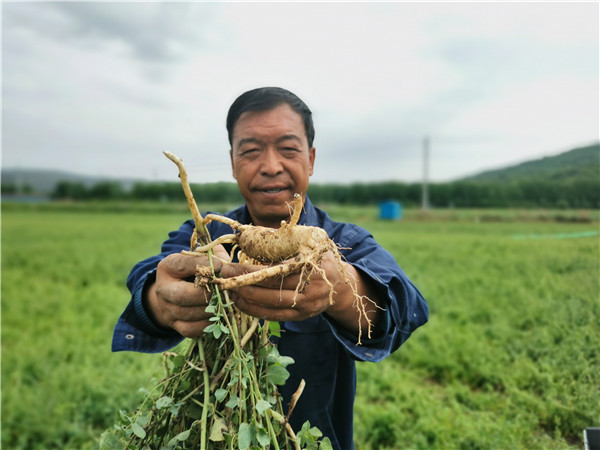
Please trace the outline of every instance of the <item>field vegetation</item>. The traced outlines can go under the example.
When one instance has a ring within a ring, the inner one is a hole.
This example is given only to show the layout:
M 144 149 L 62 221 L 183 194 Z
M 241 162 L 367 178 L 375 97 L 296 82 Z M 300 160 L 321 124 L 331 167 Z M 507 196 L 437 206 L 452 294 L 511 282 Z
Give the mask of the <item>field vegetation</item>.
M 600 317 L 598 211 L 546 210 L 442 210 L 425 213 L 408 209 L 400 221 L 378 221 L 376 208 L 327 207 L 335 219 L 352 221 L 368 229 L 393 255 L 429 301 L 431 321 L 415 333 L 399 351 L 380 364 L 359 363 L 355 423 L 356 449 L 581 449 L 583 428 L 600 425 L 600 367 L 599 363 Z M 51 203 L 43 205 L 2 205 L 2 329 L 2 447 L 13 449 L 96 449 L 101 432 L 117 421 L 119 410 L 132 410 L 144 397 L 142 390 L 163 374 L 163 355 L 110 352 L 113 326 L 130 298 L 124 282 L 131 267 L 139 260 L 156 253 L 161 242 L 188 217 L 187 205 L 109 203 L 91 204 Z M 230 206 L 208 205 L 202 210 L 224 211 Z

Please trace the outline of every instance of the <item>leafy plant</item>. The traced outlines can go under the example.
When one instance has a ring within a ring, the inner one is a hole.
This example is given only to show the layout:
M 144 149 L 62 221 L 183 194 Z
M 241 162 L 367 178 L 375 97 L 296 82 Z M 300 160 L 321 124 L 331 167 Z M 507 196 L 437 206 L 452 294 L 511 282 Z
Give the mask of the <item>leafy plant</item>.
M 167 375 L 147 395 L 141 406 L 133 413 L 120 412 L 120 423 L 103 434 L 99 449 L 124 449 L 155 448 L 159 449 L 190 448 L 238 448 L 243 450 L 258 447 L 287 448 L 292 445 L 296 448 L 331 448 L 327 438 L 317 441 L 322 434 L 307 423 L 297 438 L 286 420 L 294 407 L 291 403 L 288 415 L 284 417 L 282 401 L 276 387 L 285 383 L 290 374 L 285 367 L 293 363 L 292 358 L 280 355 L 276 347 L 269 339 L 270 334 L 278 332 L 278 324 L 259 321 L 236 311 L 227 296 L 227 292 L 215 289 L 208 311 L 213 313 L 212 324 L 204 330 L 204 336 L 192 340 L 185 354 L 174 352 L 164 352 L 164 361 Z

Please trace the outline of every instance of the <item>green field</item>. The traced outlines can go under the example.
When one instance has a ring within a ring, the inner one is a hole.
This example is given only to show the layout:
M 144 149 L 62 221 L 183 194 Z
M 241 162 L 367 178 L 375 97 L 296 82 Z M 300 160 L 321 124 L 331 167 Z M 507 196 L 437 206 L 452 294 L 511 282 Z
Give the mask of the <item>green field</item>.
M 583 449 L 582 430 L 589 426 L 600 426 L 600 369 L 599 365 L 600 319 L 598 212 L 564 211 L 438 211 L 425 215 L 409 210 L 400 222 L 377 221 L 375 209 L 330 208 L 335 220 L 352 220 L 370 230 L 383 245 L 390 250 L 430 303 L 430 323 L 417 331 L 399 351 L 380 364 L 358 363 L 359 375 L 355 419 L 357 449 Z M 2 281 L 1 285 L 2 365 L 2 447 L 9 449 L 95 449 L 101 432 L 115 423 L 120 409 L 132 410 L 143 398 L 140 388 L 150 387 L 152 377 L 162 376 L 162 355 L 110 352 L 113 325 L 130 298 L 124 282 L 132 264 L 157 252 L 159 244 L 188 216 L 184 208 L 147 205 L 84 206 L 77 205 L 32 207 L 2 205 Z

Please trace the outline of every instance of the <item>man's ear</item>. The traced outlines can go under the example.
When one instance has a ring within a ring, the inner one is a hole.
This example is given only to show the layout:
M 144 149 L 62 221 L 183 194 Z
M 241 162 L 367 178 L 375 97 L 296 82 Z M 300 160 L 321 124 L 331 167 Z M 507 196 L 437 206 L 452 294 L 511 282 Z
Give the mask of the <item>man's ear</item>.
M 232 173 L 232 175 L 234 179 L 238 179 L 236 177 L 234 161 L 233 156 L 233 151 L 231 148 L 229 152 L 230 158 Z
M 316 151 L 315 147 L 313 147 L 309 149 L 309 168 L 310 166 L 309 176 L 311 176 L 313 175 L 314 167 L 314 163 L 315 159 Z

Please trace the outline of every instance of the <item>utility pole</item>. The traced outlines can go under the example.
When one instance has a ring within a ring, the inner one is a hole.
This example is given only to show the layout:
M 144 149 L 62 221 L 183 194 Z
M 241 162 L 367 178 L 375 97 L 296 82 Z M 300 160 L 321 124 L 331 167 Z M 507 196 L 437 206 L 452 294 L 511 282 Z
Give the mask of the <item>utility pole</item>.
M 423 173 L 422 196 L 422 210 L 425 211 L 429 209 L 429 194 L 428 190 L 429 166 L 429 136 L 425 136 L 423 143 Z

